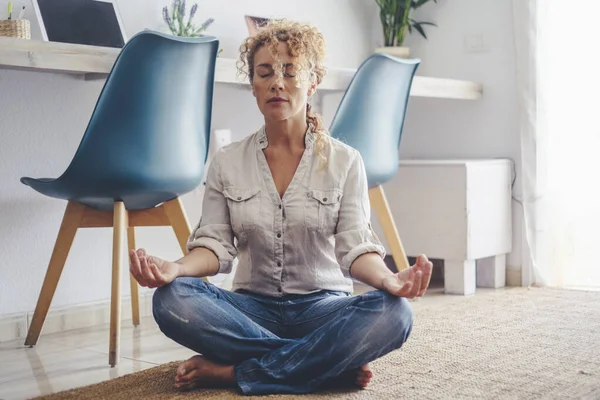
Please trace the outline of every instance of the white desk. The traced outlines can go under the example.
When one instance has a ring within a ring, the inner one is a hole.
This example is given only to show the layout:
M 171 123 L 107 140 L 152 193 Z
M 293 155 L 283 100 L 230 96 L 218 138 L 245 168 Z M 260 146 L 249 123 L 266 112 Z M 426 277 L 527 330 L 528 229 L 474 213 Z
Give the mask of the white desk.
M 383 186 L 403 244 L 408 256 L 414 256 L 423 253 L 431 258 L 444 260 L 445 293 L 468 295 L 474 294 L 476 287 L 505 287 L 506 255 L 511 251 L 512 233 L 511 200 L 512 165 L 510 160 L 493 159 L 489 160 L 410 160 L 402 161 L 397 175 Z
M 84 75 L 88 79 L 103 79 L 109 73 L 120 50 L 113 48 L 42 41 L 0 37 L 0 68 L 10 68 L 78 75 Z M 481 98 L 482 94 L 482 85 L 474 82 L 429 77 L 415 76 L 411 91 L 412 96 L 473 100 Z M 344 91 L 357 70 L 349 68 L 330 68 L 323 82 L 318 86 L 321 91 Z M 236 60 L 219 57 L 217 61 L 216 74 L 216 83 L 248 85 L 237 77 Z

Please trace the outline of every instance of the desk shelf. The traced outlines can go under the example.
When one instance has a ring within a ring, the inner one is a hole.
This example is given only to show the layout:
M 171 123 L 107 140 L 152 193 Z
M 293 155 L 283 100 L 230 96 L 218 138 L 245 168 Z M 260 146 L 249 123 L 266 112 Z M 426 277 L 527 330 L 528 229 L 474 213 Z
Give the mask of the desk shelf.
M 0 37 L 0 68 L 81 75 L 89 79 L 104 79 L 110 71 L 121 49 L 94 46 Z M 415 76 L 411 91 L 411 96 L 471 100 L 479 99 L 482 95 L 482 85 L 474 82 L 431 77 Z M 344 91 L 350 82 L 356 70 L 349 68 L 330 68 L 325 78 L 318 88 L 323 91 Z M 219 57 L 217 61 L 216 74 L 216 82 L 224 84 L 249 85 L 237 75 L 236 60 Z

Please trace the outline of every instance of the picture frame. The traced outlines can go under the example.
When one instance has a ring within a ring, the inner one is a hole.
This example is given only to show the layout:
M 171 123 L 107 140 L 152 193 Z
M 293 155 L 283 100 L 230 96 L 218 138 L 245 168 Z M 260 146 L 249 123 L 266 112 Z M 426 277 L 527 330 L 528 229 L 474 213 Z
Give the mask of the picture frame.
M 42 39 L 44 41 L 50 41 L 54 38 L 49 37 L 46 27 L 46 23 L 48 16 L 44 14 L 40 5 L 40 2 L 55 2 L 57 8 L 64 8 L 71 4 L 76 3 L 78 0 L 32 0 L 33 9 L 40 28 Z M 112 10 L 118 26 L 120 36 L 123 45 L 128 42 L 128 37 L 124 28 L 123 22 L 116 0 L 79 0 L 82 4 L 85 2 L 90 2 L 107 3 L 112 5 Z M 74 39 L 68 43 L 77 43 L 77 39 Z M 79 44 L 85 44 L 83 43 L 78 43 Z

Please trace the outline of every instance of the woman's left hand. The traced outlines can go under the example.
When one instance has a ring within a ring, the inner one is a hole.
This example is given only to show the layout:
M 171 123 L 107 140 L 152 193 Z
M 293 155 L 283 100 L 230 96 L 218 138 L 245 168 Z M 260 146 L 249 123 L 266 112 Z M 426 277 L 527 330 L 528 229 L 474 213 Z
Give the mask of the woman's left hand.
M 387 277 L 382 281 L 383 289 L 392 294 L 400 297 L 413 298 L 423 296 L 430 283 L 433 264 L 424 255 L 420 255 L 417 259 L 417 263 L 409 268 Z

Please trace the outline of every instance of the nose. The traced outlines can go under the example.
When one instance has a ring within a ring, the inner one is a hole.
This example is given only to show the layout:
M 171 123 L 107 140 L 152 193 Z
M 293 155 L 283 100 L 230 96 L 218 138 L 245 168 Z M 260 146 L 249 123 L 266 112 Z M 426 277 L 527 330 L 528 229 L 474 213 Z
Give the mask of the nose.
M 283 78 L 276 74 L 274 74 L 274 77 L 271 83 L 270 90 L 273 91 L 281 91 L 284 89 L 283 82 Z

